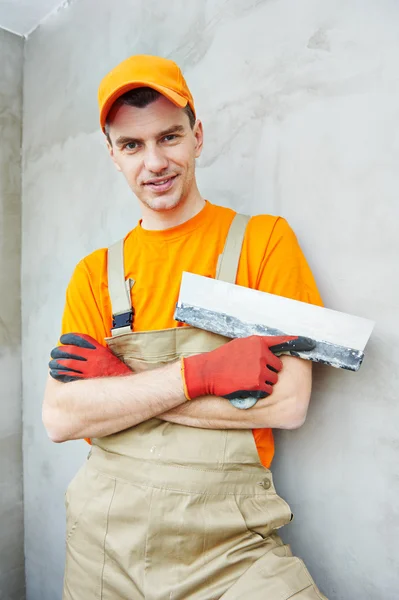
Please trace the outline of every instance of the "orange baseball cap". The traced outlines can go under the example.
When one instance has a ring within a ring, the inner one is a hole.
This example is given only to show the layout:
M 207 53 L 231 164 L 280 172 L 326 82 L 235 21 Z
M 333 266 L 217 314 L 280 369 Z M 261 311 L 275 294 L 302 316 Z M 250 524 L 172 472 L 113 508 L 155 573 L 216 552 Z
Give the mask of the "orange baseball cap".
M 128 58 L 119 64 L 104 77 L 99 86 L 98 95 L 101 128 L 104 131 L 107 116 L 112 106 L 117 99 L 126 92 L 139 87 L 149 87 L 159 92 L 176 105 L 182 108 L 189 104 L 195 116 L 194 101 L 180 69 L 174 61 L 157 56 L 145 55 L 136 55 Z

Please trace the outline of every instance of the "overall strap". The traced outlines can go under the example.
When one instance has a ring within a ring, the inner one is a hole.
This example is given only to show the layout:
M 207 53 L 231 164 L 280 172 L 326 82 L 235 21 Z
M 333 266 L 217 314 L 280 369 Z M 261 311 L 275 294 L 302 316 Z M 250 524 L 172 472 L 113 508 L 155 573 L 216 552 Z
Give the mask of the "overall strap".
M 223 252 L 219 257 L 216 275 L 216 279 L 235 284 L 241 251 L 246 229 L 250 217 L 246 215 L 236 214 L 231 224 L 226 240 Z
M 113 337 L 119 335 L 131 332 L 133 328 L 133 322 L 134 310 L 131 304 L 130 291 L 135 282 L 131 280 L 125 281 L 124 258 L 124 238 L 108 248 L 108 286 L 111 302 L 113 321 L 111 332 Z M 231 283 L 235 283 L 242 245 L 245 234 L 246 227 L 250 217 L 246 215 L 236 214 L 231 224 L 222 253 L 219 257 L 216 275 L 216 279 L 222 280 Z
M 117 242 L 108 248 L 108 286 L 111 303 L 113 322 L 111 332 L 113 336 L 131 332 L 132 330 L 134 311 L 131 304 L 130 289 L 134 284 L 134 280 L 125 281 L 124 258 L 124 238 Z

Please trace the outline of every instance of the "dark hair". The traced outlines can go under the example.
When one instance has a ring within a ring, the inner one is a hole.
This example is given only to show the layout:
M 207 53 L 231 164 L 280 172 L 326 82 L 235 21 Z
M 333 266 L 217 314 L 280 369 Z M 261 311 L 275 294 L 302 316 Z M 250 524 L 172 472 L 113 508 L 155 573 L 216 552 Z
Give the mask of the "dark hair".
M 139 87 L 141 88 L 136 88 L 127 92 L 118 98 L 113 105 L 111 109 L 124 105 L 132 106 L 139 108 L 143 108 L 156 101 L 161 95 L 158 91 L 148 87 Z M 196 119 L 191 107 L 187 104 L 183 109 L 189 119 L 190 127 L 193 129 Z M 108 116 L 105 125 L 105 133 L 109 143 L 111 144 L 109 133 L 109 123 Z

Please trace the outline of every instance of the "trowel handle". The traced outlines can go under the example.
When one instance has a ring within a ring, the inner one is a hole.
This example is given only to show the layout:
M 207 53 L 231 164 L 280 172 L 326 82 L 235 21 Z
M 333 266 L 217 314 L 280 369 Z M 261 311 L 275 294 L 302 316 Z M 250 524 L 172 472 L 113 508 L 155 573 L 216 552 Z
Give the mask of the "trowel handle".
M 270 346 L 270 350 L 277 356 L 286 355 L 290 355 L 297 350 L 306 351 L 313 349 L 315 346 L 315 342 L 311 339 L 300 336 L 295 339 L 275 346 Z M 230 403 L 236 408 L 241 409 L 248 409 L 254 406 L 258 400 L 257 398 L 249 397 L 245 398 L 241 398 L 229 399 Z
M 248 398 L 234 399 L 230 399 L 229 401 L 235 408 L 242 409 L 248 409 L 254 406 L 256 403 L 258 399 L 256 398 L 250 397 L 246 397 Z
M 229 402 L 236 408 L 245 410 L 250 408 L 254 406 L 257 402 L 259 398 L 249 397 L 251 396 L 244 398 L 239 398 L 229 399 Z M 281 351 L 280 349 L 276 351 L 272 350 L 275 355 L 279 356 L 283 354 L 290 354 L 290 352 L 286 351 Z

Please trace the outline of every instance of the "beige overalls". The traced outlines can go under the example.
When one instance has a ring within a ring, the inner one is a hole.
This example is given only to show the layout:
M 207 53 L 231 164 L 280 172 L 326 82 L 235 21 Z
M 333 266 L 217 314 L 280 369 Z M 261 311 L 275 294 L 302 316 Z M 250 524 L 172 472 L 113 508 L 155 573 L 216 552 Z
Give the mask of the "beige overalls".
M 261 465 L 252 432 L 248 430 L 212 430 L 187 427 L 154 418 L 116 434 L 94 440 L 88 459 L 69 486 L 66 494 L 67 516 L 67 551 L 63 600 L 244 600 L 315 600 L 326 599 L 317 589 L 302 561 L 294 556 L 273 530 L 291 521 L 291 512 L 287 503 L 276 494 L 270 471 Z M 128 316 L 132 309 L 123 264 L 123 242 L 110 247 L 108 257 L 109 290 L 114 314 L 113 337 L 106 340 L 109 347 L 136 372 L 155 368 L 184 356 L 212 350 L 226 342 L 226 338 L 188 327 L 132 333 Z M 237 214 L 230 231 L 219 263 L 218 278 L 234 283 L 247 219 Z

